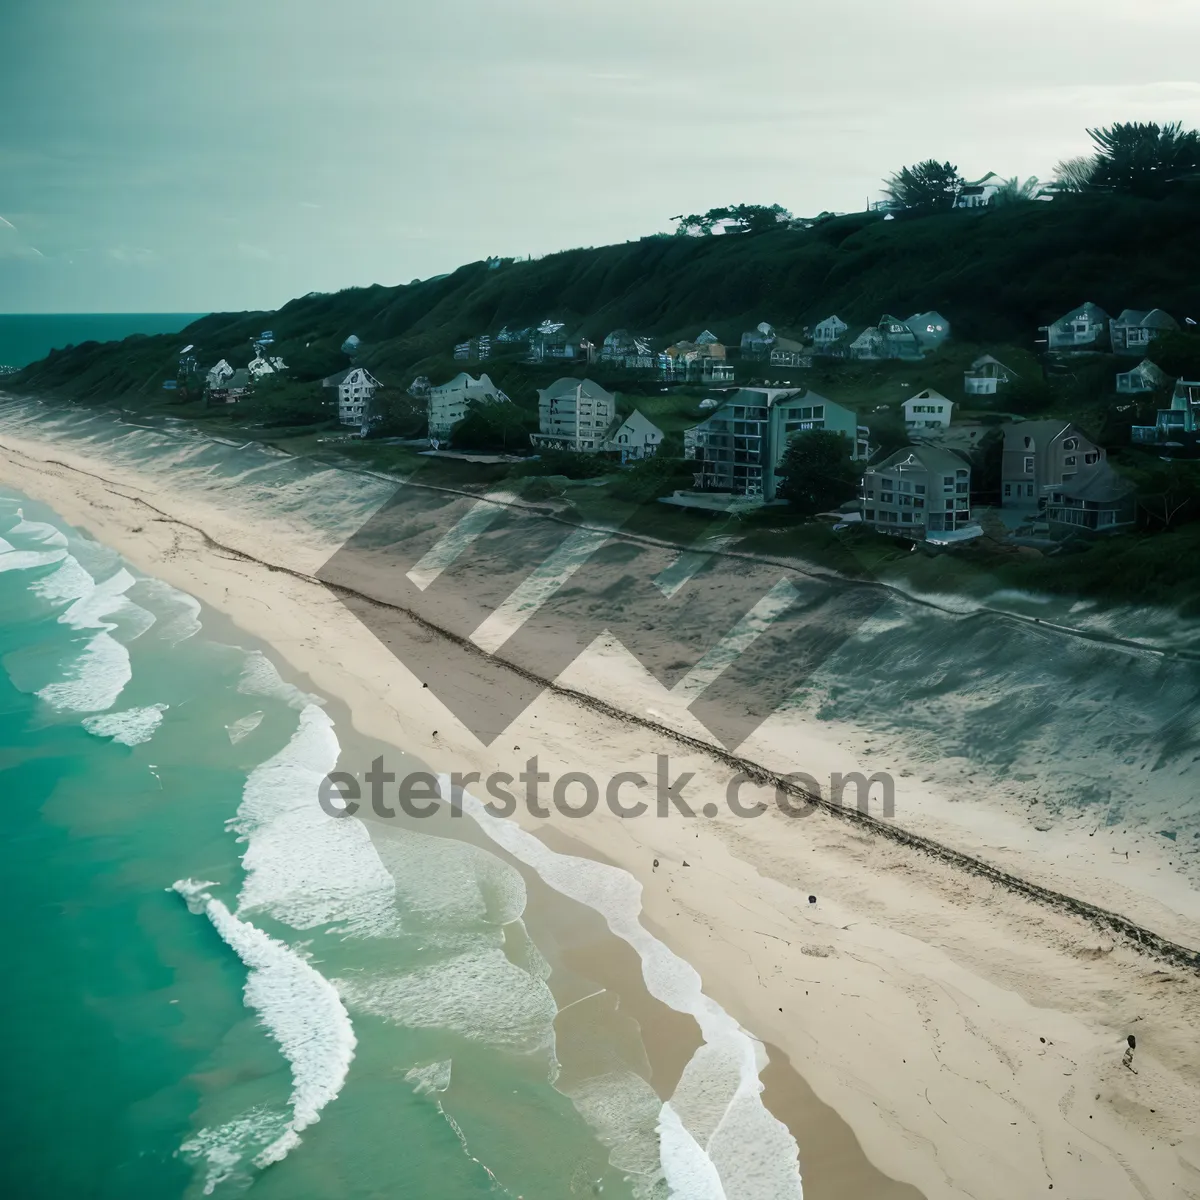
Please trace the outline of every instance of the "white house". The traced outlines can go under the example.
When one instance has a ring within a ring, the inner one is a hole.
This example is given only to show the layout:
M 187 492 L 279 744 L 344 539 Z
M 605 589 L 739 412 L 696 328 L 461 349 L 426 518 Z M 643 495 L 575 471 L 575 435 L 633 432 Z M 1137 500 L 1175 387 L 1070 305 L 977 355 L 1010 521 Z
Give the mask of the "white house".
M 664 433 L 637 409 L 611 434 L 606 449 L 612 452 L 620 453 L 622 462 L 651 457 L 656 453 L 663 440 Z
M 1148 359 L 1144 359 L 1137 366 L 1126 372 L 1119 372 L 1116 377 L 1116 391 L 1120 394 L 1135 394 L 1151 392 L 1166 387 L 1171 378 L 1155 364 Z
M 1110 327 L 1111 347 L 1114 354 L 1142 355 L 1154 339 L 1167 332 L 1178 329 L 1178 324 L 1171 316 L 1160 309 L 1156 308 L 1148 311 L 1128 309 L 1112 320 Z
M 539 433 L 530 435 L 534 447 L 581 452 L 596 452 L 605 448 L 606 436 L 616 417 L 616 401 L 614 396 L 591 380 L 562 377 L 545 389 L 539 389 Z
M 1086 302 L 1041 330 L 1047 333 L 1047 345 L 1049 350 L 1078 350 L 1087 351 L 1100 349 L 1108 328 L 1110 318 L 1106 312 L 1091 302 Z
M 1018 377 L 1016 373 L 990 355 L 984 355 L 974 361 L 964 375 L 964 390 L 967 395 L 993 395 L 997 393 L 999 386 Z
M 322 386 L 336 389 L 339 420 L 341 424 L 363 428 L 368 424 L 370 416 L 370 404 L 375 392 L 381 385 L 364 367 L 352 367 L 322 380 Z
M 254 379 L 286 370 L 286 364 L 281 357 L 268 357 L 259 353 L 248 365 L 248 371 Z
M 234 370 L 227 360 L 222 359 L 207 372 L 206 380 L 207 386 L 210 390 L 219 389 L 226 380 L 233 376 Z
M 971 468 L 968 462 L 949 450 L 927 446 L 910 446 L 899 450 L 880 463 L 866 468 L 863 475 L 861 497 L 863 521 L 881 532 L 922 540 L 928 536 L 961 531 L 971 524 L 970 495 Z
M 910 432 L 945 429 L 950 424 L 953 402 L 934 389 L 927 388 L 906 400 L 903 405 L 906 427 Z
M 836 315 L 832 315 L 817 324 L 813 330 L 813 341 L 818 346 L 827 345 L 836 341 L 847 331 L 848 325 Z
M 989 172 L 983 177 L 975 182 L 964 183 L 956 198 L 954 208 L 977 208 L 989 205 L 995 195 L 1006 183 L 1005 179 L 993 172 Z
M 803 344 L 787 338 L 776 338 L 770 352 L 769 359 L 771 366 L 782 367 L 807 368 L 812 365 L 811 349 Z
M 461 372 L 451 380 L 428 390 L 428 434 L 430 438 L 444 439 L 449 437 L 455 424 L 464 419 L 470 403 L 510 403 L 508 396 L 495 386 L 485 372 L 477 380 L 465 372 Z

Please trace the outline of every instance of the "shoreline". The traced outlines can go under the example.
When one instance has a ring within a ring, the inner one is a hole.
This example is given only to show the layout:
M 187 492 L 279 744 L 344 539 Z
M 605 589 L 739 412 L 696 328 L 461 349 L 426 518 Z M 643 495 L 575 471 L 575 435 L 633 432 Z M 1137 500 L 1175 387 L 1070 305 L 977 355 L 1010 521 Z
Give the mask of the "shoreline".
M 641 881 L 646 919 L 702 975 L 707 992 L 757 1037 L 781 1050 L 818 1097 L 849 1124 L 874 1167 L 930 1196 L 1005 1196 L 1046 1189 L 1109 1197 L 1198 1193 L 1200 1106 L 1193 1024 L 1200 1011 L 1200 984 L 1190 972 L 1162 969 L 1119 942 L 1107 947 L 1089 923 L 998 889 L 995 883 L 817 813 L 796 831 L 777 820 L 688 826 L 677 821 L 625 822 L 602 818 L 556 825 Z M 84 473 L 98 462 L 47 466 L 48 457 L 80 460 L 69 449 L 0 437 L 0 477 L 96 535 L 141 567 L 224 612 L 349 706 L 355 727 L 437 766 L 488 771 L 517 763 L 505 746 L 481 747 L 320 584 L 307 581 L 325 554 L 178 493 L 164 495 L 164 484 L 103 462 L 107 479 Z M 647 739 L 664 735 L 555 692 L 541 695 L 511 727 L 512 745 L 537 745 L 551 768 L 643 764 Z M 1138 1076 L 1119 1068 L 1124 1032 L 1139 1018 Z M 688 745 L 678 767 L 712 775 L 713 748 Z M 599 655 L 557 681 L 569 688 L 614 668 Z M 1137 907 L 1150 915 L 1170 912 L 1165 900 L 1142 896 Z M 1174 913 L 1179 931 L 1195 927 L 1193 913 Z M 625 678 L 616 690 L 633 696 L 638 681 Z M 145 503 L 164 514 L 146 524 Z M 662 700 L 648 694 L 632 712 Z M 276 564 L 267 568 L 242 543 Z

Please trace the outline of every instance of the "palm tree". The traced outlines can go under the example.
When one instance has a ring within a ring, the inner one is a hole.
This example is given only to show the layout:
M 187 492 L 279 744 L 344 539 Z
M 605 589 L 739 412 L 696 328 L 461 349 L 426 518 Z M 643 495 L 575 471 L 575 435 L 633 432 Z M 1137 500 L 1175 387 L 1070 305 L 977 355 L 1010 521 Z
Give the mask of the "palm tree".
M 1054 191 L 1076 193 L 1086 191 L 1091 187 L 1097 166 L 1097 156 L 1079 156 L 1059 161 L 1055 168 L 1055 174 L 1051 185 Z
M 1167 185 L 1200 173 L 1200 135 L 1195 131 L 1184 131 L 1179 121 L 1163 125 L 1139 122 L 1114 124 L 1110 127 L 1087 131 L 1097 145 L 1096 166 L 1092 181 L 1097 187 L 1146 195 L 1159 194 Z
M 992 196 L 991 204 L 996 205 L 1012 204 L 1036 200 L 1041 190 L 1038 178 L 1030 176 L 1023 184 L 1017 176 L 1005 181 Z

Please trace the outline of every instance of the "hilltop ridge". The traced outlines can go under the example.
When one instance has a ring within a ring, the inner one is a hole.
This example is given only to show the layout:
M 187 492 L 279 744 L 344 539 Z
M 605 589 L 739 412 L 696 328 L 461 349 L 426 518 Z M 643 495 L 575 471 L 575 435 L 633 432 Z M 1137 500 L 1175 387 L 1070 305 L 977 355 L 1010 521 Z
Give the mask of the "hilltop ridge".
M 467 264 L 442 277 L 395 286 L 374 285 L 296 298 L 273 312 L 213 314 L 193 323 L 178 335 L 130 338 L 118 343 L 88 343 L 54 353 L 17 374 L 12 385 L 87 400 L 157 392 L 184 342 L 195 342 L 203 364 L 244 355 L 267 321 L 295 379 L 314 380 L 345 363 L 340 344 L 352 332 L 363 340 L 361 360 L 390 384 L 406 383 L 410 372 L 448 369 L 453 344 L 503 326 L 529 326 L 550 316 L 597 339 L 618 326 L 651 336 L 674 338 L 707 327 L 735 346 L 742 331 L 766 319 L 786 331 L 837 313 L 852 324 L 875 322 L 881 313 L 935 309 L 950 318 L 958 340 L 1033 346 L 1037 328 L 1087 299 L 1115 313 L 1125 307 L 1160 307 L 1181 315 L 1200 312 L 1200 187 L 1186 187 L 1158 200 L 1113 195 L 1061 195 L 1053 201 L 885 218 L 881 213 L 857 213 L 824 220 L 809 228 L 711 237 L 654 236 L 618 245 L 568 250 L 531 261 L 497 260 Z

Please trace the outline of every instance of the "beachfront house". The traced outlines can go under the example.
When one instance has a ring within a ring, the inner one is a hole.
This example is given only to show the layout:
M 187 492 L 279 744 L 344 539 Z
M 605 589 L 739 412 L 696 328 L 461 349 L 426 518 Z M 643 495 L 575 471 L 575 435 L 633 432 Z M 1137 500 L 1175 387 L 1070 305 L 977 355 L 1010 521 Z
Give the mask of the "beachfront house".
M 961 187 L 955 200 L 954 207 L 962 209 L 980 208 L 989 205 L 997 192 L 1002 189 L 1007 181 L 994 172 L 988 172 L 985 176 L 976 181 L 965 183 Z
M 949 450 L 931 446 L 909 446 L 899 450 L 881 462 L 865 469 L 861 485 L 860 500 L 863 522 L 881 532 L 917 540 L 962 531 L 972 524 L 970 501 L 971 467 L 967 461 Z
M 833 315 L 819 322 L 813 329 L 813 341 L 816 347 L 825 347 L 839 340 L 848 331 L 848 325 L 837 316 Z
M 1060 420 L 1037 420 L 1018 422 L 1005 426 L 1001 473 L 1002 507 L 1037 509 L 1053 488 L 1058 488 L 1105 462 L 1105 452 L 1083 434 L 1071 423 Z
M 1131 439 L 1136 443 L 1154 443 L 1179 444 L 1180 437 L 1192 441 L 1200 430 L 1200 381 L 1189 381 L 1181 378 L 1176 381 L 1170 408 L 1158 410 L 1155 426 L 1133 426 Z
M 741 336 L 740 351 L 741 357 L 745 359 L 760 360 L 766 359 L 775 345 L 777 340 L 774 328 L 768 322 L 762 322 L 753 330 L 745 332 Z
M 269 357 L 259 353 L 249 363 L 247 369 L 253 378 L 257 379 L 286 370 L 286 364 L 281 357 Z
M 933 310 L 911 315 L 904 324 L 916 339 L 918 349 L 922 352 L 938 349 L 950 335 L 951 328 L 949 321 L 940 314 Z
M 626 329 L 618 329 L 612 331 L 605 337 L 599 352 L 600 361 L 611 363 L 623 363 L 624 359 L 635 352 L 635 340 L 632 334 Z
M 803 368 L 811 367 L 812 363 L 811 348 L 802 343 L 782 337 L 776 339 L 769 353 L 769 360 L 772 367 Z
M 722 343 L 711 339 L 715 336 L 706 331 L 694 341 L 680 341 L 666 348 L 658 357 L 660 375 L 665 380 L 678 380 L 691 379 L 706 382 L 724 381 L 733 377 L 732 363 L 726 364 L 726 349 Z
M 1170 376 L 1147 358 L 1129 371 L 1118 373 L 1116 377 L 1116 393 L 1121 394 L 1143 394 L 1164 388 L 1170 383 Z
M 1049 325 L 1039 329 L 1046 334 L 1046 343 L 1049 350 L 1088 352 L 1102 349 L 1104 344 L 1110 318 L 1104 310 L 1090 302 L 1086 302 Z
M 907 323 L 885 313 L 877 326 L 868 327 L 850 344 L 849 353 L 851 358 L 864 361 L 875 361 L 889 359 L 913 359 L 922 357 L 921 343 L 913 329 Z
M 510 402 L 509 397 L 494 385 L 487 374 L 483 372 L 477 380 L 466 372 L 461 372 L 448 382 L 428 389 L 428 436 L 432 439 L 443 440 L 449 438 L 455 425 L 466 417 L 469 405 L 473 403 L 485 404 Z
M 239 368 L 221 377 L 217 385 L 208 387 L 208 404 L 233 404 L 238 402 L 252 391 L 253 380 L 247 368 Z
M 1161 309 L 1156 308 L 1148 311 L 1126 309 L 1110 323 L 1111 350 L 1114 354 L 1127 355 L 1143 355 L 1152 341 L 1166 333 L 1178 329 L 1178 324 L 1172 317 Z
M 934 389 L 927 388 L 904 401 L 902 406 L 907 430 L 913 434 L 944 429 L 950 425 L 953 402 Z
M 656 453 L 664 438 L 664 432 L 636 409 L 610 435 L 605 449 L 611 452 L 619 453 L 623 462 L 648 458 Z
M 530 341 L 531 359 L 536 362 L 560 360 L 574 360 L 579 354 L 579 340 L 567 334 L 565 323 L 547 319 L 541 323 L 531 336 Z
M 684 432 L 684 456 L 695 463 L 695 489 L 769 501 L 775 499 L 780 479 L 779 468 L 791 438 L 805 431 L 827 429 L 840 433 L 848 440 L 851 456 L 856 460 L 869 458 L 868 429 L 858 424 L 856 413 L 805 388 L 739 388 L 706 420 Z
M 984 355 L 974 361 L 964 375 L 964 390 L 967 395 L 995 395 L 1000 386 L 1018 377 L 1016 373 L 991 355 Z
M 1045 516 L 1050 526 L 1068 530 L 1109 531 L 1133 525 L 1136 514 L 1136 487 L 1116 473 L 1106 461 L 1101 461 L 1095 468 L 1062 483 L 1050 487 L 1046 498 Z
M 588 453 L 593 453 L 605 448 L 606 436 L 616 417 L 616 397 L 591 380 L 563 377 L 539 391 L 539 432 L 530 436 L 533 447 Z
M 234 373 L 234 368 L 223 358 L 206 373 L 206 386 L 211 391 L 219 389 Z
M 364 367 L 350 367 L 322 380 L 322 387 L 334 389 L 336 394 L 339 423 L 365 429 L 370 420 L 370 405 L 375 392 L 381 385 Z

